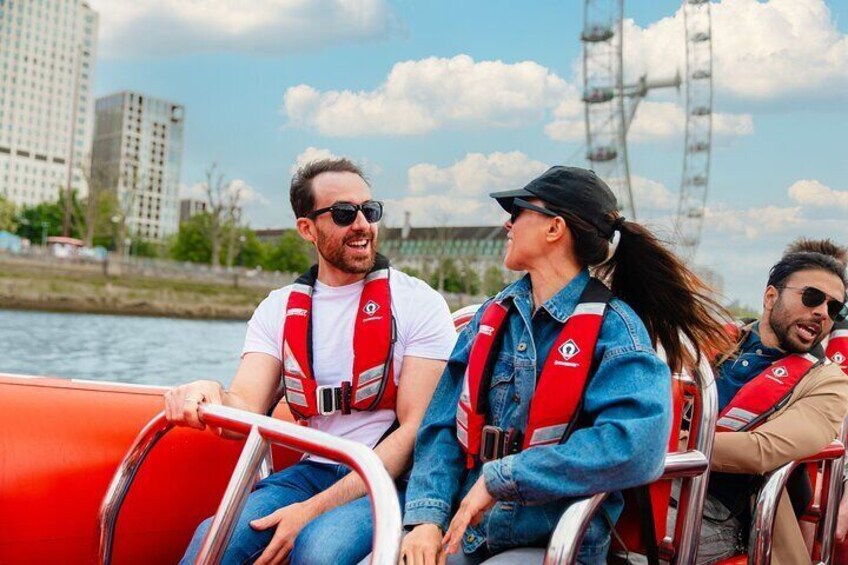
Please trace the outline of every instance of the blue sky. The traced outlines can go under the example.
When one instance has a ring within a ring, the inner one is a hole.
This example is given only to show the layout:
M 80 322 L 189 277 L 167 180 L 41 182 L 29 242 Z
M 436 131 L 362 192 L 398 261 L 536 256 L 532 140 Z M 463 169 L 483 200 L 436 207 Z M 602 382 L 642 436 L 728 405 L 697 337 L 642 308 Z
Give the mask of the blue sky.
M 331 154 L 349 156 L 364 164 L 379 197 L 388 200 L 388 225 L 400 223 L 403 210 L 411 210 L 414 225 L 493 223 L 502 219 L 485 192 L 521 185 L 550 164 L 584 164 L 577 72 L 584 4 L 575 0 L 524 1 L 251 0 L 198 3 L 173 0 L 91 0 L 101 15 L 96 95 L 130 89 L 186 104 L 187 114 L 182 180 L 187 195 L 211 162 L 251 190 L 245 213 L 253 228 L 293 225 L 286 197 L 292 166 L 300 159 Z M 843 219 L 848 209 L 848 3 L 819 0 L 723 0 L 712 4 L 716 112 L 707 223 L 697 261 L 722 275 L 727 298 L 758 306 L 767 268 L 796 235 L 829 236 L 848 244 L 848 230 Z M 673 91 L 652 94 L 641 106 L 633 127 L 630 149 L 639 218 L 668 236 L 680 183 L 683 135 L 675 120 L 684 96 Z M 668 76 L 682 64 L 683 40 L 678 35 L 680 1 L 627 2 L 625 44 L 628 75 Z

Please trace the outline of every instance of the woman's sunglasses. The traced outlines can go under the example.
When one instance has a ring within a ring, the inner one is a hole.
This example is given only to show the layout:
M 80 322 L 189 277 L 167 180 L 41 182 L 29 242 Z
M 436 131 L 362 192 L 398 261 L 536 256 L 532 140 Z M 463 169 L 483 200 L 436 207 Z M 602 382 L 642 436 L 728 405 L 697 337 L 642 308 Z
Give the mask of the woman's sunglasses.
M 510 217 L 510 223 L 513 225 L 523 210 L 530 210 L 551 217 L 557 217 L 559 214 L 549 209 L 535 205 L 520 198 L 514 198 L 512 202 Z
M 345 202 L 333 204 L 332 206 L 316 210 L 306 215 L 306 217 L 313 220 L 322 214 L 329 212 L 333 221 L 337 226 L 344 227 L 353 224 L 356 219 L 358 212 L 362 212 L 367 222 L 371 224 L 379 222 L 383 215 L 383 202 L 370 200 L 361 204 L 354 204 Z
M 803 305 L 810 308 L 815 308 L 827 301 L 827 307 L 828 315 L 833 321 L 838 322 L 844 320 L 848 314 L 848 306 L 844 301 L 840 301 L 829 296 L 821 290 L 812 286 L 800 287 L 784 286 L 781 288 L 796 290 L 801 292 L 801 300 Z

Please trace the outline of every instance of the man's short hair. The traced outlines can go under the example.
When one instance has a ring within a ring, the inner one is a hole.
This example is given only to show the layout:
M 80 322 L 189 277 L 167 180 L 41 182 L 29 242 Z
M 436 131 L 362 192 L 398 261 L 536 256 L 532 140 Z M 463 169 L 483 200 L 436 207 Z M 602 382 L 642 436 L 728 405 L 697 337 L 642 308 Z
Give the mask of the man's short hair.
M 806 270 L 822 270 L 832 273 L 840 279 L 844 285 L 848 286 L 845 276 L 845 266 L 831 255 L 812 251 L 798 251 L 785 254 L 770 270 L 767 285 L 782 288 L 789 277 L 796 272 Z
M 833 257 L 843 265 L 843 269 L 848 263 L 848 248 L 838 245 L 830 239 L 815 240 L 802 237 L 792 242 L 785 250 L 785 254 L 800 252 L 814 252 Z
M 328 172 L 348 172 L 360 176 L 370 187 L 370 184 L 359 166 L 347 158 L 328 158 L 309 162 L 299 168 L 292 178 L 290 192 L 290 202 L 296 218 L 304 217 L 314 210 L 315 200 L 312 184 L 313 179 L 320 174 Z

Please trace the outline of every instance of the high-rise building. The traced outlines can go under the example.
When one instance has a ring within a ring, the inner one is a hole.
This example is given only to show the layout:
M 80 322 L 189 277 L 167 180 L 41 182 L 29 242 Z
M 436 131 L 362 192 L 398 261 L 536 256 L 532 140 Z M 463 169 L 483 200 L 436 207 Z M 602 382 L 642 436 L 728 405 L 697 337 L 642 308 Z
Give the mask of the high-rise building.
M 95 128 L 92 155 L 92 180 L 104 188 L 116 192 L 121 210 L 125 214 L 129 234 L 151 239 L 160 239 L 179 230 L 179 190 L 183 136 L 184 106 L 134 92 L 125 91 L 97 99 L 95 107 Z
M 97 46 L 98 16 L 84 0 L 0 0 L 0 195 L 15 203 L 27 205 L 56 200 L 61 190 L 66 190 L 69 185 L 84 194 L 87 189 L 81 166 L 88 163 L 93 119 L 93 98 L 91 93 Z
M 203 200 L 189 198 L 180 200 L 180 223 L 186 222 L 196 215 L 204 213 L 207 211 L 207 202 Z

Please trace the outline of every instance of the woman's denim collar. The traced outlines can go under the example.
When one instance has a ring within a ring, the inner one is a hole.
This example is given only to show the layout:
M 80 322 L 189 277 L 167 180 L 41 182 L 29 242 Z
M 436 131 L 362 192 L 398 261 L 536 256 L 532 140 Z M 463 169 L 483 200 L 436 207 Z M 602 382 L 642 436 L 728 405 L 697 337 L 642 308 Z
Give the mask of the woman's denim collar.
M 565 322 L 575 309 L 579 299 L 589 280 L 589 271 L 584 268 L 566 286 L 561 289 L 541 306 L 554 319 L 561 323 Z M 525 274 L 522 278 L 508 286 L 497 295 L 496 300 L 501 301 L 512 299 L 513 303 L 520 309 L 522 304 L 526 304 L 528 308 L 532 308 L 532 286 L 529 274 Z

